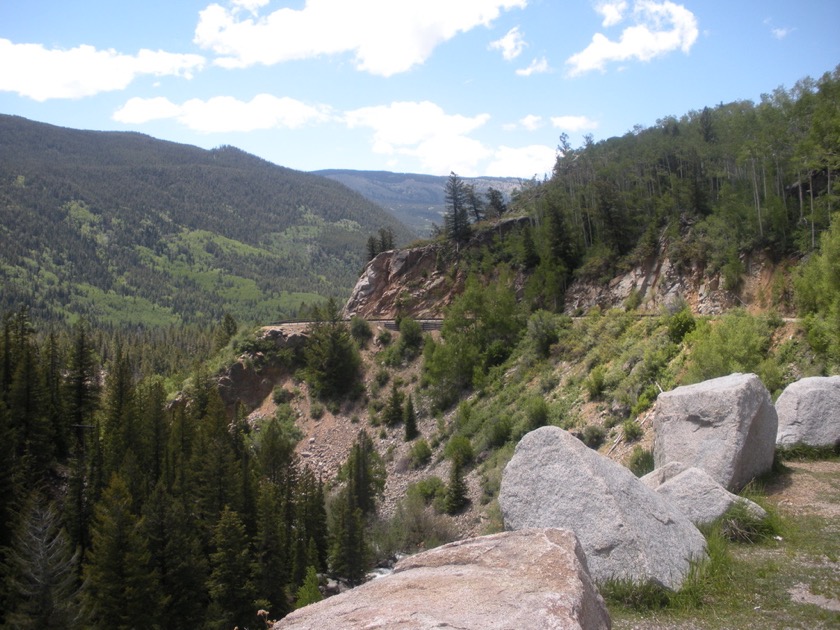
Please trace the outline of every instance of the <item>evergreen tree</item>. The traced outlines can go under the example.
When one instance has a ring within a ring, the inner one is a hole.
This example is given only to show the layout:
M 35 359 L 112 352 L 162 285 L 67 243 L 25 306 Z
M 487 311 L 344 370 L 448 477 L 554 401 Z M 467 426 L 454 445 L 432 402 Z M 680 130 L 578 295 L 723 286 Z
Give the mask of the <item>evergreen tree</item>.
M 487 214 L 493 217 L 500 217 L 507 212 L 507 207 L 504 201 L 504 197 L 502 193 L 493 187 L 489 187 L 486 193 L 487 201 Z
M 153 628 L 156 624 L 161 602 L 157 572 L 153 568 L 146 538 L 143 534 L 143 522 L 131 510 L 132 500 L 126 484 L 118 475 L 114 475 L 103 493 L 101 503 L 96 506 L 94 519 L 91 529 L 92 546 L 84 564 L 83 610 L 87 620 L 87 627 L 128 630 L 140 627 Z
M 444 189 L 447 212 L 444 218 L 444 228 L 447 238 L 458 244 L 462 244 L 468 240 L 471 234 L 468 210 L 468 194 L 464 182 L 455 173 L 451 172 Z
M 385 480 L 385 471 L 382 462 L 368 433 L 363 428 L 358 434 L 344 467 L 346 473 L 348 494 L 353 508 L 358 508 L 365 517 L 374 513 L 376 506 L 376 498 L 383 491 Z
M 225 313 L 220 323 L 216 328 L 214 334 L 213 347 L 217 352 L 227 346 L 231 339 L 235 336 L 238 331 L 239 326 L 234 316 L 229 313 Z
M 361 361 L 358 350 L 346 323 L 340 320 L 338 307 L 334 299 L 330 298 L 323 308 L 316 309 L 315 321 L 310 330 L 310 336 L 304 351 L 306 378 L 316 396 L 331 398 L 342 396 L 351 391 L 358 381 Z
M 332 505 L 330 535 L 331 539 L 329 559 L 330 568 L 333 575 L 346 580 L 351 585 L 361 584 L 364 580 L 368 559 L 368 546 L 365 534 L 362 510 L 355 505 L 354 498 L 348 487 L 338 494 Z
M 410 441 L 415 439 L 419 434 L 417 426 L 417 419 L 412 397 L 410 394 L 406 398 L 405 407 L 403 411 L 403 419 L 405 431 L 405 441 Z
M 483 219 L 485 215 L 485 207 L 484 202 L 476 191 L 474 184 L 465 184 L 464 188 L 467 205 L 469 212 L 472 216 L 472 220 L 477 223 Z
M 251 555 L 249 542 L 244 525 L 237 512 L 225 507 L 215 528 L 213 542 L 215 550 L 210 557 L 211 572 L 207 584 L 211 600 L 207 615 L 208 627 L 229 630 L 234 627 L 253 627 L 256 622 L 256 609 L 255 605 L 256 593 L 251 575 Z
M 35 630 L 48 629 L 62 629 L 74 626 L 77 620 L 79 587 L 77 575 L 78 553 L 74 557 L 70 551 L 70 545 L 55 508 L 38 495 L 33 494 L 5 562 L 4 572 L 8 577 L 7 588 L 14 598 L 9 603 L 4 627 Z
M 403 402 L 404 396 L 397 386 L 396 382 L 392 382 L 391 392 L 382 414 L 382 418 L 385 425 L 389 426 L 393 426 L 399 423 L 403 418 Z
M 290 581 L 290 558 L 283 521 L 282 496 L 280 489 L 272 483 L 264 481 L 259 488 L 257 532 L 254 544 L 255 563 L 253 580 L 257 597 L 268 602 L 272 618 L 282 618 L 290 609 L 286 589 Z
M 295 608 L 298 609 L 308 605 L 322 600 L 323 596 L 319 588 L 319 582 L 317 572 L 313 566 L 308 566 L 305 579 L 302 585 L 298 590 L 296 594 Z
M 158 482 L 144 507 L 142 531 L 148 542 L 151 565 L 159 578 L 161 597 L 159 620 L 161 628 L 201 628 L 208 601 L 206 582 L 208 572 L 207 561 L 203 551 L 197 525 L 182 503 L 167 493 L 163 482 Z
M 242 504 L 242 473 L 229 428 L 223 402 L 217 390 L 213 389 L 210 393 L 205 416 L 199 424 L 191 460 L 191 470 L 193 477 L 195 502 L 199 519 L 208 535 L 225 507 L 237 512 L 237 519 L 241 518 L 235 508 L 240 508 Z
M 109 364 L 103 403 L 104 410 L 102 432 L 104 461 L 102 470 L 106 479 L 122 467 L 123 460 L 129 450 L 135 451 L 140 445 L 138 440 L 135 401 L 135 391 L 129 357 L 123 355 L 121 344 L 118 342 L 113 360 Z
M 458 513 L 465 507 L 468 502 L 466 485 L 463 477 L 462 464 L 459 458 L 453 458 L 451 463 L 449 483 L 447 486 L 444 501 L 445 512 L 450 515 L 454 515 Z

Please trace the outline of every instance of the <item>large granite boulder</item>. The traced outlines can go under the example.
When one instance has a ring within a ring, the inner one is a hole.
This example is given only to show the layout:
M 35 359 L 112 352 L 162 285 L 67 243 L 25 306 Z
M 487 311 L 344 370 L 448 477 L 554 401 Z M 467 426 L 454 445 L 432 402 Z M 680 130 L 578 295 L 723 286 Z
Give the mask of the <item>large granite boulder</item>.
M 670 501 L 693 523 L 698 526 L 710 523 L 722 516 L 736 503 L 740 503 L 756 518 L 762 519 L 767 516 L 766 511 L 754 502 L 734 494 L 728 491 L 704 471 L 695 467 L 688 467 L 678 462 L 672 462 L 643 476 L 640 481 Z
M 658 397 L 654 425 L 654 461 L 657 468 L 675 460 L 688 466 L 701 468 L 719 483 L 731 491 L 738 491 L 753 479 L 769 471 L 773 462 L 778 421 L 769 393 L 756 374 L 735 374 L 677 388 Z
M 545 629 L 606 629 L 612 627 L 607 610 L 587 571 L 585 558 L 573 532 L 552 529 L 532 529 L 486 536 L 453 543 L 401 560 L 391 575 L 379 578 L 354 589 L 295 611 L 274 625 L 274 630 L 303 628 L 325 630 L 335 628 L 345 630 L 386 628 L 403 630 L 439 628 L 540 630 Z
M 643 484 L 627 469 L 592 450 L 566 431 L 549 425 L 524 435 L 503 474 L 499 499 L 506 529 L 514 530 L 536 527 L 568 528 L 575 532 L 586 555 L 590 573 L 596 582 L 618 579 L 644 583 L 651 582 L 674 590 L 678 589 L 689 570 L 691 560 L 705 557 L 705 538 L 683 514 L 663 498 Z
M 778 431 L 776 441 L 777 445 L 787 447 L 800 444 L 815 447 L 833 447 L 840 444 L 840 376 L 804 378 L 787 386 L 778 399 L 775 406 L 778 416 Z

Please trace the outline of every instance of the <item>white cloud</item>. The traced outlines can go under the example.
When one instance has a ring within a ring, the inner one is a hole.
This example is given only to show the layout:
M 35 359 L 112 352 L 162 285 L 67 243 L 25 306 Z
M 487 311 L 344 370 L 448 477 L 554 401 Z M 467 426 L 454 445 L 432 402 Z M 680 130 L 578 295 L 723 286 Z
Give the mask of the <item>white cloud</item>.
M 179 106 L 164 97 L 146 98 L 135 97 L 130 99 L 118 110 L 113 114 L 112 119 L 118 122 L 129 124 L 141 124 L 156 120 L 174 118 L 178 116 L 181 110 Z
M 530 65 L 526 68 L 518 69 L 515 71 L 517 75 L 527 77 L 535 74 L 539 74 L 548 72 L 551 70 L 547 60 L 544 56 L 538 59 L 533 59 Z
M 794 29 L 786 27 L 779 27 L 775 28 L 771 28 L 771 32 L 774 38 L 781 40 L 787 37 Z
M 204 56 L 171 53 L 163 51 L 141 50 L 135 55 L 121 54 L 112 49 L 100 50 L 88 45 L 82 45 L 68 50 L 48 49 L 39 44 L 15 44 L 9 40 L 0 38 L 0 91 L 16 92 L 20 95 L 38 101 L 60 98 L 81 98 L 104 92 L 124 89 L 136 78 L 141 75 L 192 77 L 193 72 L 201 70 L 205 62 Z
M 378 154 L 415 156 L 429 170 L 443 174 L 453 170 L 465 175 L 474 173 L 479 162 L 489 156 L 489 150 L 477 140 L 470 138 L 468 134 L 484 125 L 490 118 L 488 114 L 482 114 L 472 117 L 448 114 L 436 104 L 428 101 L 418 102 L 394 102 L 389 105 L 360 108 L 346 113 L 344 119 L 349 128 L 365 127 L 373 130 L 372 150 Z
M 492 50 L 500 50 L 504 59 L 508 61 L 512 60 L 519 56 L 527 44 L 517 26 L 513 28 L 503 37 L 490 43 L 488 47 Z
M 608 1 L 601 2 L 595 6 L 595 10 L 604 17 L 602 24 L 605 28 L 616 25 L 624 19 L 624 15 L 628 7 L 628 3 L 624 0 Z
M 519 120 L 523 128 L 530 131 L 533 131 L 541 127 L 543 122 L 541 116 L 533 115 L 528 115 Z
M 239 7 L 254 14 L 256 14 L 260 8 L 267 6 L 270 2 L 270 0 L 231 0 L 231 4 L 235 7 Z
M 280 128 L 285 129 L 296 129 L 308 124 L 326 122 L 332 118 L 328 107 L 320 105 L 313 106 L 288 97 L 277 97 L 267 94 L 260 94 L 247 102 L 227 96 L 214 97 L 208 100 L 190 99 L 179 106 L 162 97 L 148 99 L 132 98 L 112 116 L 118 122 L 138 124 L 155 120 L 173 118 L 191 130 L 203 133 L 240 132 Z
M 595 129 L 599 126 L 597 122 L 585 116 L 565 115 L 563 116 L 551 117 L 552 126 L 561 130 L 571 132 L 576 132 Z
M 556 152 L 554 148 L 543 145 L 530 145 L 524 147 L 514 148 L 502 146 L 495 151 L 492 161 L 485 170 L 485 175 L 494 177 L 507 176 L 519 177 L 531 179 L 535 174 L 539 180 L 546 174 L 552 172 L 556 159 Z
M 634 5 L 633 13 L 636 24 L 623 30 L 618 41 L 611 40 L 601 33 L 596 33 L 588 47 L 566 60 L 569 76 L 577 76 L 593 70 L 603 70 L 607 62 L 633 60 L 647 61 L 679 49 L 687 54 L 698 37 L 697 18 L 685 7 L 666 0 L 662 2 L 651 0 L 638 0 Z
M 240 18 L 238 8 L 229 9 L 214 3 L 201 11 L 194 38 L 196 44 L 217 54 L 216 64 L 228 68 L 239 68 L 258 64 L 271 65 L 282 62 L 350 52 L 354 53 L 356 67 L 360 70 L 387 77 L 421 64 L 429 57 L 436 46 L 480 25 L 488 26 L 505 10 L 525 7 L 528 0 L 402 0 L 307 0 L 303 9 L 280 8 L 264 16 Z M 240 0 L 240 4 L 255 7 L 259 0 Z

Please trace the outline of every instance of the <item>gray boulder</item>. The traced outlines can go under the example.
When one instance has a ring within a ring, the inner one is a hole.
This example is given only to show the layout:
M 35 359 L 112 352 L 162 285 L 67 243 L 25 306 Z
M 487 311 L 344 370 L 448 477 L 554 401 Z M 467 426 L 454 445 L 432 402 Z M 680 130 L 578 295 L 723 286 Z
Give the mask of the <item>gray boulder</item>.
M 681 462 L 687 466 L 701 468 L 719 483 L 731 491 L 738 491 L 756 477 L 770 470 L 773 462 L 778 419 L 768 391 L 756 375 L 738 373 L 689 386 L 679 387 L 658 397 L 656 414 L 654 418 L 654 461 L 657 469 L 672 461 Z
M 675 505 L 693 523 L 698 526 L 710 523 L 719 518 L 736 503 L 740 503 L 757 518 L 762 519 L 767 516 L 766 511 L 754 502 L 731 493 L 701 469 L 694 467 L 688 467 L 678 462 L 672 462 L 640 478 L 642 482 Z
M 652 582 L 674 590 L 678 589 L 689 570 L 691 560 L 705 557 L 705 539 L 693 524 L 670 503 L 640 482 L 629 470 L 588 448 L 569 433 L 556 427 L 547 426 L 533 431 L 524 436 L 517 446 L 513 457 L 504 470 L 499 499 L 506 529 L 514 530 L 536 527 L 568 528 L 575 532 L 585 553 L 591 576 L 598 583 L 613 579 L 628 580 L 641 583 Z
M 573 533 L 553 528 L 503 533 L 456 542 L 401 560 L 393 573 L 341 594 L 295 611 L 274 625 L 274 630 L 291 629 L 426 629 L 437 628 L 542 630 L 547 629 L 609 629 L 611 625 L 607 610 L 586 569 L 586 560 Z
M 832 447 L 840 443 L 840 375 L 830 377 L 815 377 L 805 378 L 791 384 L 782 392 L 775 405 L 779 422 L 776 445 L 787 447 L 799 444 L 816 447 Z

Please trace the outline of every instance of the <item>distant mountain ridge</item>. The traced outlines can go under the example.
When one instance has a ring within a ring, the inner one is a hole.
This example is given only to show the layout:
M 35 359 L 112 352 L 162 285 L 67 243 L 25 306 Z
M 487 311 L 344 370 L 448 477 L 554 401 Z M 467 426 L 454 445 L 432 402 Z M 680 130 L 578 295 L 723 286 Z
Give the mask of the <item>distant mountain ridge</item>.
M 342 183 L 377 204 L 389 210 L 402 222 L 423 234 L 428 233 L 434 223 L 442 226 L 442 217 L 446 210 L 444 192 L 447 176 L 440 176 L 382 171 L 369 171 L 338 169 L 317 170 L 313 173 Z M 484 194 L 491 187 L 501 191 L 508 201 L 512 192 L 522 186 L 523 180 L 511 177 L 461 177 L 464 183 L 474 185 L 477 192 Z
M 137 133 L 84 131 L 62 128 L 13 116 L 0 116 L 0 312 L 28 305 L 37 318 L 62 319 L 84 316 L 92 320 L 120 324 L 164 324 L 182 321 L 216 320 L 226 311 L 245 321 L 264 321 L 292 315 L 302 301 L 311 302 L 325 295 L 347 296 L 364 264 L 366 239 L 382 227 L 391 227 L 399 244 L 415 235 L 388 212 L 343 185 L 326 178 L 278 166 L 229 146 L 209 150 L 160 140 Z

